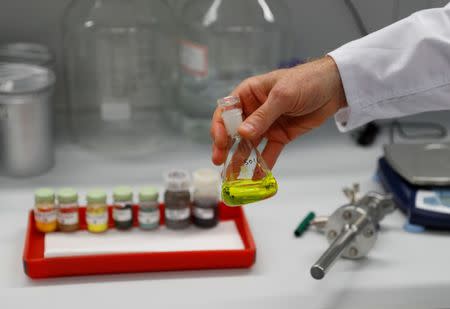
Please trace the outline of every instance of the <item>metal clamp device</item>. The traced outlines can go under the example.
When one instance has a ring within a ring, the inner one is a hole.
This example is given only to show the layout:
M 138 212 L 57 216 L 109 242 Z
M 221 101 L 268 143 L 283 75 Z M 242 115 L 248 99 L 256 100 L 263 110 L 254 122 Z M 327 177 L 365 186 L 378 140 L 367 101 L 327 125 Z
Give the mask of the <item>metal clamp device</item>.
M 322 279 L 339 257 L 351 259 L 359 259 L 365 257 L 373 247 L 377 239 L 379 227 L 379 222 L 388 214 L 393 212 L 396 207 L 391 196 L 373 192 L 370 192 L 360 199 L 357 199 L 357 194 L 359 190 L 359 185 L 354 185 L 353 188 L 347 188 L 343 191 L 349 199 L 350 203 L 339 208 L 330 217 L 317 217 L 311 224 L 315 226 L 319 231 L 323 231 L 330 245 L 329 247 L 311 268 L 311 274 L 314 279 Z

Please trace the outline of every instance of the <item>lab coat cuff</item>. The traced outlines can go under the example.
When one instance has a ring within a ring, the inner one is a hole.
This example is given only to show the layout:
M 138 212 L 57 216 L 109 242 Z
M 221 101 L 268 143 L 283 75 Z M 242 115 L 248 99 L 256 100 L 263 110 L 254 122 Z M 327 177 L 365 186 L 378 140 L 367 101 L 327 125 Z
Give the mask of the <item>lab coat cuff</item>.
M 371 121 L 370 117 L 364 116 L 361 105 L 358 99 L 357 93 L 358 89 L 358 77 L 355 68 L 353 68 L 355 60 L 347 50 L 340 48 L 328 53 L 328 54 L 335 62 L 339 70 L 344 89 L 348 107 L 340 109 L 335 115 L 335 121 L 339 131 L 346 132 L 363 125 Z

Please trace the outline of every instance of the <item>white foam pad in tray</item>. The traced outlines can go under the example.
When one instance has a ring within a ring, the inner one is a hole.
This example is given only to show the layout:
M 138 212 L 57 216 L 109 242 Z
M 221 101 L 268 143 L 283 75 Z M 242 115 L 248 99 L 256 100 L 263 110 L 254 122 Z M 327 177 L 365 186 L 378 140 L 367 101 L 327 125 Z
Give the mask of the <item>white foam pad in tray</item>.
M 44 257 L 48 258 L 55 257 L 108 254 L 148 252 L 196 251 L 213 250 L 241 250 L 245 248 L 238 230 L 234 221 L 221 221 L 219 225 L 212 229 L 202 229 L 192 226 L 187 229 L 175 231 L 168 229 L 164 226 L 160 226 L 159 229 L 152 231 L 143 231 L 136 227 L 127 231 L 120 231 L 113 229 L 101 234 L 95 234 L 84 231 L 79 231 L 72 233 L 65 233 L 59 232 L 45 234 L 45 248 Z

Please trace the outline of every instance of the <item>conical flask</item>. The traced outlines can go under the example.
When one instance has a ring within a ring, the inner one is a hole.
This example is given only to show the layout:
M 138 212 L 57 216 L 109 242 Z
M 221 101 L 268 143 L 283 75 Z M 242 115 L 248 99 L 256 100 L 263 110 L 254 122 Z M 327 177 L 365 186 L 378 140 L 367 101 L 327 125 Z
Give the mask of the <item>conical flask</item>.
M 241 137 L 238 133 L 238 128 L 243 121 L 242 114 L 242 106 L 239 97 L 230 96 L 218 100 L 218 104 L 222 111 L 222 118 L 229 137 L 231 147 L 228 153 L 224 166 L 222 174 L 222 198 L 225 204 L 229 206 L 238 206 L 263 200 L 271 197 L 276 194 L 278 187 L 277 182 L 258 150 L 249 140 Z

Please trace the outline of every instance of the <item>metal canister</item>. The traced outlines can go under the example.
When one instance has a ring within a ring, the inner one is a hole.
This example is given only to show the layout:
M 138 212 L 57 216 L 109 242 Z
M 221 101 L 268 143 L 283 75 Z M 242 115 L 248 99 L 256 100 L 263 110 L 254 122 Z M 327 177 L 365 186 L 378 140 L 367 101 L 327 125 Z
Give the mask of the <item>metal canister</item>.
M 0 152 L 3 171 L 10 176 L 23 177 L 37 175 L 49 170 L 54 165 L 54 155 L 52 113 L 51 101 L 55 80 L 55 75 L 50 69 L 35 65 L 11 63 L 0 63 Z

